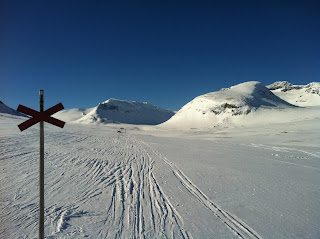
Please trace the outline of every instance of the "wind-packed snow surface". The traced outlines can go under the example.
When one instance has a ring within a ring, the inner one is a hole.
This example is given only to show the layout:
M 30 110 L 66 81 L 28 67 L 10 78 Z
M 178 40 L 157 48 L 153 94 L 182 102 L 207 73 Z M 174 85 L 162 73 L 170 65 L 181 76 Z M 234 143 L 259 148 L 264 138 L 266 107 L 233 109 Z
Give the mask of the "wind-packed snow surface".
M 106 101 L 93 108 L 81 108 L 62 111 L 55 114 L 54 117 L 63 120 L 67 122 L 71 122 L 85 124 L 115 123 L 122 123 L 144 125 L 154 125 L 159 124 L 164 122 L 174 115 L 173 111 L 165 109 L 147 102 L 142 102 L 130 101 L 114 99 L 110 99 Z
M 320 117 L 311 117 L 306 115 L 299 121 L 295 120 L 284 123 L 266 123 L 262 126 L 219 127 L 209 130 L 196 130 L 174 131 L 169 128 L 149 126 L 107 125 L 87 125 L 67 124 L 63 130 L 45 123 L 45 238 L 240 238 L 320 238 L 319 188 L 320 176 L 320 154 L 319 143 Z M 34 126 L 21 133 L 17 126 L 26 119 L 1 113 L 0 136 L 0 238 L 36 238 L 38 227 L 38 127 Z M 126 133 L 117 133 L 119 127 L 126 127 Z M 292 112 L 298 109 L 292 106 Z

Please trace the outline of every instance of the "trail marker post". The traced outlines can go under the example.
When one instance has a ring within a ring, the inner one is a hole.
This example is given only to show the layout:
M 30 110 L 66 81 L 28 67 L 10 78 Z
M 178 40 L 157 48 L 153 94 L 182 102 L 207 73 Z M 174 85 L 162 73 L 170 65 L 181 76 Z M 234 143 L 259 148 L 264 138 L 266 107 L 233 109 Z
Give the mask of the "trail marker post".
M 39 203 L 39 238 L 44 239 L 44 121 L 57 126 L 63 128 L 65 124 L 65 122 L 59 120 L 51 117 L 51 115 L 63 109 L 64 109 L 62 102 L 44 111 L 44 91 L 40 89 L 39 93 L 40 97 L 40 108 L 39 112 L 29 108 L 22 105 L 18 105 L 17 111 L 29 115 L 33 117 L 18 125 L 19 129 L 22 131 L 26 129 L 39 122 L 40 122 L 40 147 L 39 174 L 39 194 L 40 198 Z

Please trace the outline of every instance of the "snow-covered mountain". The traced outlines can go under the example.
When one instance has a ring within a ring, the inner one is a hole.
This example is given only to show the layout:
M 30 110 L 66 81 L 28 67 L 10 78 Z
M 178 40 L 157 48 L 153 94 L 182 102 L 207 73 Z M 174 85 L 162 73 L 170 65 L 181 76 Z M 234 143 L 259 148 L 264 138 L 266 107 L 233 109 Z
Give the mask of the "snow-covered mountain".
M 96 123 L 121 123 L 134 124 L 143 125 L 141 124 L 150 125 L 154 125 L 159 124 L 164 122 L 174 115 L 174 112 L 154 105 L 150 103 L 146 102 L 142 102 L 130 101 L 115 99 L 110 99 L 106 101 L 93 108 L 83 109 L 84 108 L 72 109 L 59 112 L 54 115 L 55 117 L 68 122 L 72 122 L 85 124 Z
M 77 120 L 83 117 L 92 111 L 92 110 L 96 108 L 94 107 L 90 108 L 76 108 L 65 110 L 60 111 L 56 113 L 53 115 L 54 117 L 66 122 L 72 122 Z
M 247 82 L 218 91 L 202 95 L 197 97 L 183 107 L 170 119 L 161 126 L 185 127 L 190 128 L 212 127 L 234 121 L 238 116 L 244 121 L 247 120 L 240 116 L 245 116 L 258 110 L 259 109 L 279 109 L 294 108 L 295 106 L 287 102 L 275 95 L 261 83 L 257 81 L 250 81 L 252 82 Z
M 23 114 L 22 114 L 15 110 L 11 108 L 5 104 L 1 101 L 0 102 L 0 113 L 11 114 L 11 115 L 20 116 L 27 116 Z
M 286 81 L 278 81 L 266 87 L 269 89 L 276 95 L 281 98 L 290 103 L 299 106 L 316 106 L 320 105 L 320 82 L 313 82 L 306 85 L 294 85 Z

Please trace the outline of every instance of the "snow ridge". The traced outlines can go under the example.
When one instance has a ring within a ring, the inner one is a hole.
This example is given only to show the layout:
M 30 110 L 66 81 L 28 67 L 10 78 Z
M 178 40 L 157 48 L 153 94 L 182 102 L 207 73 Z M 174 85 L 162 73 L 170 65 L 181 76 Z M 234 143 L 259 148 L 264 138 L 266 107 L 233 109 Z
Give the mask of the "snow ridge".
M 304 86 L 305 85 L 294 85 L 286 81 L 278 81 L 266 87 L 271 90 L 274 94 L 292 104 L 305 107 L 306 106 L 315 106 L 320 105 L 320 82 L 312 82 Z

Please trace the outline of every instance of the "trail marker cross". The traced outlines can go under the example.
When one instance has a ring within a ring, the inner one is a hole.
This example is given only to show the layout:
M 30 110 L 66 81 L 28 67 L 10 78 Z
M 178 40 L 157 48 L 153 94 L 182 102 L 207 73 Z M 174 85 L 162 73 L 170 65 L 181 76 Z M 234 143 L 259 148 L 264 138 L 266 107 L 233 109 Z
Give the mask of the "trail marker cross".
M 37 111 L 21 105 L 18 106 L 17 111 L 28 115 L 34 117 L 18 125 L 19 129 L 22 131 L 26 129 L 39 122 L 44 121 L 46 122 L 57 126 L 63 128 L 65 124 L 66 123 L 62 121 L 51 117 L 51 115 L 63 109 L 65 109 L 64 108 L 61 102 L 43 112 L 39 112 Z

